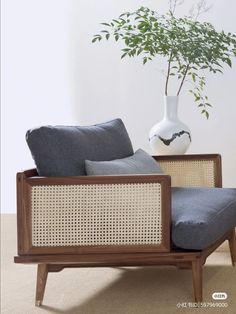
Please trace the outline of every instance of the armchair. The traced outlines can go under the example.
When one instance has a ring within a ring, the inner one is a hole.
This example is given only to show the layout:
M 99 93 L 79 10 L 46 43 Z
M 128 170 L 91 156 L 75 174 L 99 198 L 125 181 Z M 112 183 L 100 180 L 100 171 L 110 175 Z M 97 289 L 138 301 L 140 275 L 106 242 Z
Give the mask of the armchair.
M 228 239 L 233 266 L 236 260 L 236 250 L 235 231 L 232 227 L 219 237 L 210 245 L 203 249 L 183 249 L 175 246 L 172 241 L 171 194 L 171 187 L 214 187 L 221 188 L 222 184 L 221 165 L 221 156 L 215 155 L 206 155 L 155 156 L 154 159 L 158 161 L 165 174 L 161 175 L 82 176 L 40 177 L 36 169 L 28 170 L 17 174 L 17 215 L 18 237 L 18 255 L 13 259 L 17 263 L 34 263 L 38 265 L 36 292 L 36 306 L 42 304 L 48 273 L 60 271 L 67 267 L 94 267 L 168 265 L 191 269 L 194 291 L 194 298 L 196 302 L 202 302 L 202 269 L 207 257 L 224 241 Z

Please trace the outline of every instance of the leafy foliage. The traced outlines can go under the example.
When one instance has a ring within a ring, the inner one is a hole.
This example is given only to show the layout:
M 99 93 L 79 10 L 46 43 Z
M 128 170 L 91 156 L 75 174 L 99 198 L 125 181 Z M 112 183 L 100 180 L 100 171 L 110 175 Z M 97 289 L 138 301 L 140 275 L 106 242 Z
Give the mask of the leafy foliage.
M 202 23 L 190 17 L 183 17 L 179 18 L 175 17 L 171 11 L 164 15 L 160 15 L 146 7 L 142 7 L 132 13 L 128 12 L 120 15 L 117 19 L 113 19 L 110 23 L 101 23 L 105 28 L 98 34 L 94 36 L 92 42 L 113 38 L 124 43 L 122 50 L 121 58 L 127 57 L 142 56 L 143 65 L 158 56 L 166 57 L 168 65 L 167 69 L 165 89 L 165 94 L 168 95 L 168 86 L 170 82 L 170 77 L 176 77 L 179 82 L 179 88 L 176 95 L 179 95 L 185 82 L 189 82 L 194 86 L 189 91 L 193 96 L 195 101 L 203 114 L 208 118 L 209 116 L 208 109 L 212 105 L 208 102 L 208 98 L 204 93 L 204 88 L 206 83 L 205 72 L 208 71 L 214 73 L 223 73 L 223 65 L 226 64 L 230 67 L 232 66 L 232 57 L 236 57 L 236 34 L 221 32 L 216 31 L 212 24 L 205 22 Z

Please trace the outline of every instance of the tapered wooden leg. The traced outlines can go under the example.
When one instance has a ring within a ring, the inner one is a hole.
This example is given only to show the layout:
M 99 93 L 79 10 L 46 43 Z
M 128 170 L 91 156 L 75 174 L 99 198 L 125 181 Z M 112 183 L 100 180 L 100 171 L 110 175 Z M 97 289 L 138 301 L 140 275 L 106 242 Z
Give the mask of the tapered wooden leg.
M 48 274 L 48 265 L 46 264 L 38 264 L 37 275 L 36 293 L 36 297 L 35 304 L 37 306 L 41 306 L 43 300 L 46 283 Z
M 236 242 L 235 233 L 235 229 L 233 229 L 230 237 L 228 240 L 229 244 L 230 251 L 231 257 L 232 265 L 235 266 L 236 260 Z
M 196 260 L 192 261 L 192 276 L 194 292 L 195 302 L 202 302 L 202 265 L 201 259 L 197 258 Z

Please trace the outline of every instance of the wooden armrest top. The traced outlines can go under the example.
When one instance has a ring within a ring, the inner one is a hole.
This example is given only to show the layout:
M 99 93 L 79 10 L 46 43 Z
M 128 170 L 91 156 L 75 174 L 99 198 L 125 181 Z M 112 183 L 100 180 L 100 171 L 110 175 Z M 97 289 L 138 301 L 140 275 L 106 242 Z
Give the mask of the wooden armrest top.
M 154 159 L 159 160 L 170 160 L 168 161 L 177 160 L 214 160 L 219 159 L 217 160 L 221 161 L 221 155 L 219 154 L 186 154 L 182 155 L 165 155 L 153 156 Z
M 37 185 L 46 185 L 81 184 L 104 184 L 139 183 L 158 183 L 156 182 L 162 183 L 166 182 L 170 186 L 171 179 L 169 175 L 158 174 L 156 175 L 152 174 L 148 175 L 120 175 L 112 176 L 114 175 L 108 176 L 85 176 L 51 177 L 27 176 L 26 177 L 25 173 L 30 174 L 30 172 L 25 172 L 17 174 L 19 181 L 23 179 L 24 181 L 32 186 Z

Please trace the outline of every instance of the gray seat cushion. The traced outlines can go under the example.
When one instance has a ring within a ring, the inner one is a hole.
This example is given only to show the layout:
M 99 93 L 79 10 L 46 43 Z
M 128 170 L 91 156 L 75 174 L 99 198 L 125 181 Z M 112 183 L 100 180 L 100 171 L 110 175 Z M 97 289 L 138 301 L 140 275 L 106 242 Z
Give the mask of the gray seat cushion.
M 180 248 L 189 249 L 201 250 L 209 246 L 215 242 L 229 230 L 236 226 L 236 189 L 224 188 L 172 188 L 172 240 L 173 244 Z
M 163 173 L 161 169 L 158 164 L 151 156 L 141 149 L 138 149 L 134 155 L 122 159 L 118 159 L 110 161 L 95 161 L 85 160 L 85 166 L 87 175 L 108 175 L 131 174 L 159 174 Z
M 40 176 L 72 176 L 85 175 L 85 159 L 94 160 L 114 160 L 114 159 L 127 157 L 133 154 L 133 150 L 131 142 L 125 127 L 121 119 L 117 119 L 104 123 L 91 126 L 44 126 L 29 130 L 26 135 L 26 139 L 36 164 L 37 170 Z

